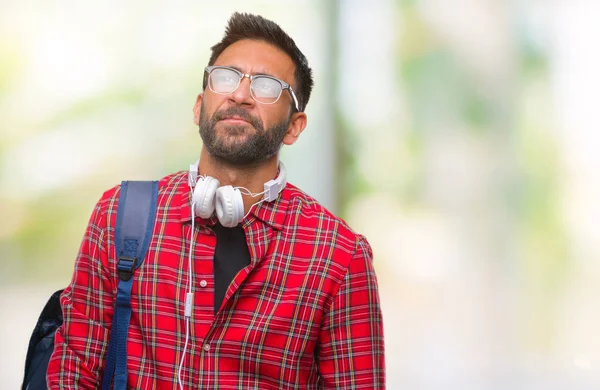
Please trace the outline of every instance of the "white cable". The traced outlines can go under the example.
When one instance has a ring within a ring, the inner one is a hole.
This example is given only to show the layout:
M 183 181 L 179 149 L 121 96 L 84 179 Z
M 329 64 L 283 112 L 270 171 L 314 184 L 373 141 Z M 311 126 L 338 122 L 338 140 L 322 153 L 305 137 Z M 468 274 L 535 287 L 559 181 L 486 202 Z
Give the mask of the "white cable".
M 180 390 L 184 390 L 181 379 L 181 374 L 189 343 L 190 326 L 189 327 L 193 304 L 192 279 L 192 257 L 194 240 L 195 224 L 195 204 L 193 201 L 191 207 L 192 221 L 191 232 L 189 241 L 190 241 L 188 257 L 188 291 L 186 294 L 184 311 L 186 332 L 184 347 L 177 375 L 178 383 Z M 244 194 L 252 197 L 256 197 L 266 193 L 266 191 L 258 193 L 253 193 L 245 187 L 236 187 Z M 265 201 L 264 199 L 251 205 L 244 218 L 248 216 L 253 207 Z M 190 182 L 190 190 L 194 191 Z
M 179 366 L 177 377 L 180 390 L 184 390 L 181 379 L 181 373 L 187 352 L 189 341 L 189 325 L 192 312 L 193 301 L 192 282 L 192 257 L 194 240 L 195 224 L 195 203 L 192 201 L 191 211 L 192 209 L 192 223 L 190 235 L 190 239 L 188 259 L 188 291 L 186 294 L 184 311 L 186 332 L 184 348 Z
M 244 187 L 234 187 L 237 189 L 243 194 L 252 197 L 256 197 L 262 195 L 266 193 L 266 191 L 265 191 L 258 193 L 253 193 L 248 189 Z M 267 199 L 263 199 L 253 204 L 252 204 L 247 212 L 242 219 L 243 220 L 249 215 L 252 210 L 252 208 L 258 205 L 266 200 Z
M 265 191 L 258 193 L 253 193 L 248 189 L 244 187 L 233 187 L 239 190 L 240 192 L 241 193 L 248 196 L 255 197 L 262 195 L 266 193 L 266 191 Z
M 181 373 L 183 365 L 187 351 L 189 331 L 189 317 L 186 317 L 185 321 L 186 327 L 186 337 L 183 354 L 181 360 L 178 371 L 178 382 L 180 390 L 183 390 L 183 387 L 181 379 Z

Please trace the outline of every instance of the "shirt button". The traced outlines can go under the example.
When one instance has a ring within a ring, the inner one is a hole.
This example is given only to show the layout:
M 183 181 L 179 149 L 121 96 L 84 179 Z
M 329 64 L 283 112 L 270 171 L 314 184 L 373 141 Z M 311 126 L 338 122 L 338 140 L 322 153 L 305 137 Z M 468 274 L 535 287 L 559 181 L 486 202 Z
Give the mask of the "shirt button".
M 207 286 L 207 281 L 205 280 L 201 280 L 200 282 L 200 286 L 204 288 L 205 287 Z
M 204 344 L 203 348 L 204 350 L 204 351 L 208 352 L 210 349 L 210 345 L 208 344 Z

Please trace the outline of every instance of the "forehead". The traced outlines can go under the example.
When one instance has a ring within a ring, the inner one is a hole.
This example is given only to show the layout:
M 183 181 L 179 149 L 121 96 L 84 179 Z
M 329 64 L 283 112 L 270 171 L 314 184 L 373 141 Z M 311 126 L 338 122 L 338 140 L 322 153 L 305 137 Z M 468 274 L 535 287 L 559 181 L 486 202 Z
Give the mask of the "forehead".
M 245 73 L 252 74 L 267 74 L 282 79 L 293 86 L 294 64 L 291 58 L 282 50 L 272 45 L 262 41 L 252 40 L 240 40 L 227 47 L 216 59 L 214 65 L 229 66 L 237 68 Z

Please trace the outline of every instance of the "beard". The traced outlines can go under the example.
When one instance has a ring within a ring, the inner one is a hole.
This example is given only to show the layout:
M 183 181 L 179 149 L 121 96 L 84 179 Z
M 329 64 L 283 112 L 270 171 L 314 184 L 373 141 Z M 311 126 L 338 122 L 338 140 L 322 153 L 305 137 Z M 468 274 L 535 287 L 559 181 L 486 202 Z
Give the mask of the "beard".
M 243 166 L 254 165 L 270 159 L 279 151 L 290 122 L 290 116 L 283 121 L 265 129 L 260 119 L 251 115 L 244 109 L 238 106 L 233 106 L 227 109 L 216 111 L 210 119 L 201 106 L 199 125 L 199 132 L 205 147 L 211 156 L 230 165 Z M 216 133 L 216 126 L 218 121 L 231 116 L 238 116 L 249 123 L 242 126 L 234 125 L 225 126 L 224 130 L 226 134 L 219 138 Z M 243 141 L 231 139 L 228 143 L 227 138 L 243 135 L 244 133 L 248 133 Z M 247 128 L 251 125 L 254 129 L 254 132 Z

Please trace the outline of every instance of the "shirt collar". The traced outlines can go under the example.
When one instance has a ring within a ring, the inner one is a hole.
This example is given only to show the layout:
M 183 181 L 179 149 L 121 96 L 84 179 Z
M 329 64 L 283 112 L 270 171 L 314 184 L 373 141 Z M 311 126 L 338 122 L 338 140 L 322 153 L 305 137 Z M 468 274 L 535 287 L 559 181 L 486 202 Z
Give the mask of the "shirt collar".
M 249 214 L 245 219 L 250 221 L 252 216 L 270 226 L 276 230 L 281 230 L 283 227 L 289 207 L 290 201 L 290 192 L 289 188 L 290 184 L 287 184 L 275 200 L 271 202 L 262 202 L 251 209 Z

